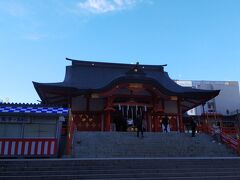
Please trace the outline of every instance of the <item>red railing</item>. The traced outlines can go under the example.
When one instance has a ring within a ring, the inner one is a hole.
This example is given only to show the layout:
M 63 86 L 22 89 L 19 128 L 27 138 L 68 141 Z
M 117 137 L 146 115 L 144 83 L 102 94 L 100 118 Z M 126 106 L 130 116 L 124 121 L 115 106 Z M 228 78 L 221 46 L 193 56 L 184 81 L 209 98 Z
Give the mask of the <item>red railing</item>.
M 37 157 L 56 156 L 57 154 L 57 139 L 53 138 L 29 138 L 25 139 L 15 138 L 6 138 L 2 139 L 1 137 L 0 142 L 0 157 L 14 157 L 18 156 L 25 157 Z
M 240 155 L 240 140 L 238 139 L 236 139 L 227 134 L 223 132 L 221 134 L 222 143 L 223 142 L 229 146 L 229 147 L 233 149 Z
M 235 127 L 223 127 L 221 128 L 221 132 L 222 132 L 229 135 L 236 135 L 237 133 L 237 131 Z
M 209 126 L 208 125 L 207 130 L 208 134 L 213 135 L 214 133 L 214 128 Z
M 198 127 L 197 125 L 197 130 L 198 132 L 202 132 L 212 135 L 214 134 L 214 130 L 211 126 L 203 125 L 199 125 Z
M 220 133 L 221 138 L 222 142 L 226 144 L 229 147 L 233 149 L 240 155 L 240 139 L 233 138 L 232 135 L 237 135 L 237 131 L 236 128 L 232 127 L 233 128 L 226 127 L 222 127 Z M 215 131 L 214 133 L 214 128 L 210 126 L 204 126 L 204 125 L 200 127 L 200 131 L 206 133 L 210 135 L 214 135 Z

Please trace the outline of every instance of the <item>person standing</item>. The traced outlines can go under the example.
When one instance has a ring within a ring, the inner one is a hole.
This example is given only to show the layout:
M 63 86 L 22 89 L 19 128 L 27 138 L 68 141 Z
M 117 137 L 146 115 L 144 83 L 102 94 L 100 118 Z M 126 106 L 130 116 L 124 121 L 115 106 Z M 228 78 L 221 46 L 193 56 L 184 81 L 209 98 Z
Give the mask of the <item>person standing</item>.
M 168 132 L 168 126 L 169 120 L 168 116 L 165 115 L 165 116 L 162 121 L 162 123 L 164 127 L 164 131 L 167 132 Z
M 212 129 L 213 127 L 213 140 L 214 138 L 213 142 L 217 141 L 220 145 L 221 143 L 221 136 L 220 132 L 221 134 L 220 122 L 215 123 L 217 124 L 213 124 Z
M 191 125 L 192 137 L 195 137 L 197 124 L 196 123 L 194 119 L 192 117 L 191 121 Z
M 137 137 L 139 137 L 139 132 L 141 132 L 141 137 L 143 138 L 144 137 L 143 134 L 143 120 L 141 116 L 139 115 L 138 114 L 136 119 L 137 131 Z

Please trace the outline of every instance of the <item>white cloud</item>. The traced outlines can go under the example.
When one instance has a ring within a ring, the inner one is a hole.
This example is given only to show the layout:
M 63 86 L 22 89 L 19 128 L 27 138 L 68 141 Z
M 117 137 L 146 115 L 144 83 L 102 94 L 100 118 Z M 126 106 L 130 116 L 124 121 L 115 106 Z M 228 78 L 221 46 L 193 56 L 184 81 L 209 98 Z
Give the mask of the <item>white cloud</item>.
M 45 35 L 38 33 L 30 33 L 28 34 L 24 37 L 28 40 L 36 41 L 39 40 L 46 38 L 46 35 Z
M 95 14 L 100 14 L 117 11 L 124 10 L 132 7 L 136 5 L 137 1 L 138 0 L 85 0 L 85 1 L 77 3 L 77 8 L 84 11 Z

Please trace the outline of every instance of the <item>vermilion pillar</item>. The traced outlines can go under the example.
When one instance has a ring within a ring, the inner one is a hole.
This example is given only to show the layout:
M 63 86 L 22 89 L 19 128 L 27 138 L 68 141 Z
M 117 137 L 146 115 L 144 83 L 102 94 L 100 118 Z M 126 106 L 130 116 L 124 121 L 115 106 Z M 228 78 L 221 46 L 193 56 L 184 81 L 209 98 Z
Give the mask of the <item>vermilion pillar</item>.
M 183 120 L 182 115 L 181 101 L 178 97 L 178 102 L 177 100 L 178 104 L 177 102 L 178 108 L 178 118 L 179 124 L 178 122 L 179 125 L 178 129 L 180 132 L 184 132 Z
M 105 113 L 105 117 L 104 130 L 106 131 L 110 131 L 111 121 L 111 112 L 116 110 L 112 107 L 113 103 L 113 97 L 111 96 L 107 98 L 106 104 L 106 108 L 104 109 Z
M 71 155 L 72 151 L 72 139 L 74 131 L 74 124 L 72 115 L 71 110 L 70 108 L 69 111 L 69 116 L 67 126 L 67 136 L 66 149 L 66 153 L 67 155 Z
M 154 132 L 157 132 L 157 115 L 156 117 L 157 106 L 156 108 L 157 102 L 158 100 L 155 98 L 152 99 L 153 105 L 153 119 L 154 129 L 153 127 Z
M 157 132 L 157 115 L 156 117 L 155 113 L 153 117 L 155 118 L 153 118 L 154 122 L 154 132 Z
M 111 119 L 111 112 L 108 108 L 105 113 L 105 121 L 104 125 L 105 129 L 104 127 L 105 131 L 110 131 Z

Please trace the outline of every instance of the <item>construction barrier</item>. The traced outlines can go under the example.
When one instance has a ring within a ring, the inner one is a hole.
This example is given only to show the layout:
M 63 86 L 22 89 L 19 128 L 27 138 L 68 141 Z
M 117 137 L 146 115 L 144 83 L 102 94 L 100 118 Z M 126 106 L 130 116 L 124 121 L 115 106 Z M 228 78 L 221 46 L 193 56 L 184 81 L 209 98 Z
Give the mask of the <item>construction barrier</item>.
M 56 156 L 57 154 L 57 139 L 53 138 L 49 139 L 47 138 L 43 138 L 39 139 L 37 138 L 25 139 L 8 138 L 4 139 L 0 139 L 0 157 L 15 157 L 19 156 L 24 157 L 32 157 L 30 156 L 37 157 L 43 157 Z

